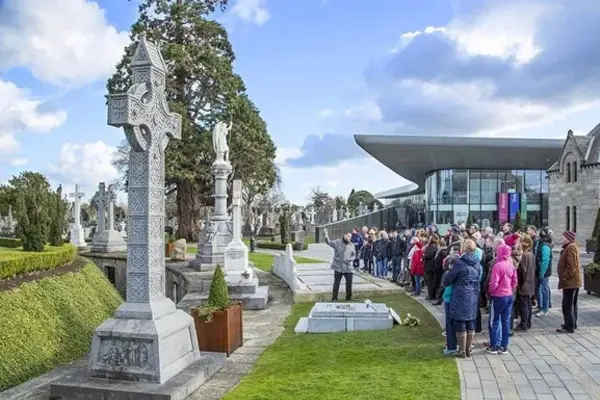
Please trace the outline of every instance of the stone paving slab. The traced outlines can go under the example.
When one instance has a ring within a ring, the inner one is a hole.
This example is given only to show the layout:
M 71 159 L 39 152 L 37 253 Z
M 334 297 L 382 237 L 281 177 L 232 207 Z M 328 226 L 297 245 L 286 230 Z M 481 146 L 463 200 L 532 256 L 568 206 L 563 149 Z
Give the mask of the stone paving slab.
M 563 321 L 560 306 L 563 294 L 557 288 L 557 278 L 551 278 L 552 298 L 553 307 L 547 317 L 539 318 L 533 317 L 533 328 L 527 332 L 515 332 L 509 346 L 509 355 L 490 355 L 484 352 L 484 343 L 489 340 L 487 329 L 487 315 L 483 316 L 484 333 L 476 336 L 476 346 L 471 359 L 457 359 L 461 380 L 462 398 L 468 400 L 509 399 L 555 400 L 600 399 L 600 298 L 580 291 L 578 329 L 575 334 L 561 334 L 554 331 Z M 433 305 L 422 296 L 417 299 L 444 325 L 445 319 L 442 307 Z M 445 340 L 440 335 L 440 352 Z

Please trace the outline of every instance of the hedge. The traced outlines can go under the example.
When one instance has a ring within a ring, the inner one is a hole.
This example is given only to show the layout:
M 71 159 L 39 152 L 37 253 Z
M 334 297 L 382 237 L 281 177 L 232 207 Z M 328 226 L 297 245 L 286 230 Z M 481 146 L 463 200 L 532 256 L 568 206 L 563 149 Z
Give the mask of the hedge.
M 18 248 L 22 246 L 21 239 L 15 238 L 10 238 L 0 237 L 0 247 L 9 248 Z
M 258 242 L 256 246 L 259 248 L 263 249 L 280 250 L 285 251 L 286 247 L 286 244 L 281 243 L 277 242 Z M 296 242 L 292 244 L 293 248 L 295 249 L 301 244 Z M 308 244 L 304 243 L 302 247 L 302 250 L 307 250 L 308 248 Z
M 15 276 L 42 270 L 54 269 L 72 263 L 77 255 L 77 249 L 71 245 L 67 244 L 59 247 L 47 246 L 45 252 L 26 252 L 18 250 L 12 251 L 4 251 L 0 253 L 0 280 L 10 278 Z
M 116 290 L 105 277 L 96 265 L 88 263 L 78 272 L 55 276 L 23 284 L 16 289 L 0 292 L 0 373 L 0 391 L 17 385 L 52 370 L 58 366 L 75 361 L 89 352 L 93 330 L 114 313 L 115 309 L 123 302 Z

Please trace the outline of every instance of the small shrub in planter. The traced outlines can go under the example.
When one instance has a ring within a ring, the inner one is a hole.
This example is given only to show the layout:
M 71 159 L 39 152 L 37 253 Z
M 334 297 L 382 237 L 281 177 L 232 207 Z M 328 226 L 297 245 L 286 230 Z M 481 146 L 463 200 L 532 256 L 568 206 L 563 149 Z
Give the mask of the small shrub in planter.
M 600 264 L 593 262 L 584 267 L 584 290 L 589 294 L 593 293 L 600 294 Z
M 223 271 L 218 265 L 214 273 L 207 302 L 201 306 L 192 310 L 192 315 L 194 319 L 200 351 L 221 352 L 229 355 L 243 344 L 242 306 L 238 303 L 232 303 L 229 297 L 228 290 Z

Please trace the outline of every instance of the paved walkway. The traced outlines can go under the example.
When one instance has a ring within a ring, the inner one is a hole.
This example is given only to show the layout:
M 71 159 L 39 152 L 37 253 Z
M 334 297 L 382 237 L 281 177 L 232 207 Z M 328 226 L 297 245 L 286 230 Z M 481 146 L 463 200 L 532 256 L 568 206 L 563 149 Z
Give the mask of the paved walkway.
M 488 399 L 587 400 L 600 399 L 600 298 L 581 291 L 579 297 L 579 308 L 578 329 L 574 335 L 560 334 L 554 331 L 563 322 L 560 308 L 562 295 L 557 289 L 557 278 L 551 280 L 553 307 L 546 318 L 533 318 L 533 328 L 526 333 L 516 332 L 511 341 L 508 355 L 490 355 L 484 352 L 483 343 L 489 340 L 485 327 L 483 335 L 476 335 L 476 346 L 471 359 L 458 360 L 463 399 L 471 400 Z M 433 306 L 422 297 L 417 299 L 436 316 L 443 327 L 444 315 L 442 306 Z M 487 316 L 484 316 L 484 327 L 487 326 Z

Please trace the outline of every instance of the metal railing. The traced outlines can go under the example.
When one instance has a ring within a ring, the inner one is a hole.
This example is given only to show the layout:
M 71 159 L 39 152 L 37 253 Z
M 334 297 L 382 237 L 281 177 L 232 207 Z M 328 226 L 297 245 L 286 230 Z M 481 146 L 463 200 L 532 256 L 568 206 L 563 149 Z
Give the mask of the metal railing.
M 346 232 L 351 232 L 353 227 L 356 226 L 360 229 L 364 226 L 370 227 L 376 227 L 381 230 L 382 229 L 390 230 L 396 227 L 399 220 L 395 206 L 390 206 L 377 211 L 362 215 L 349 219 L 318 226 L 315 229 L 315 242 L 320 243 L 324 242 L 324 236 L 323 229 L 328 229 L 329 237 L 333 239 L 342 237 Z

